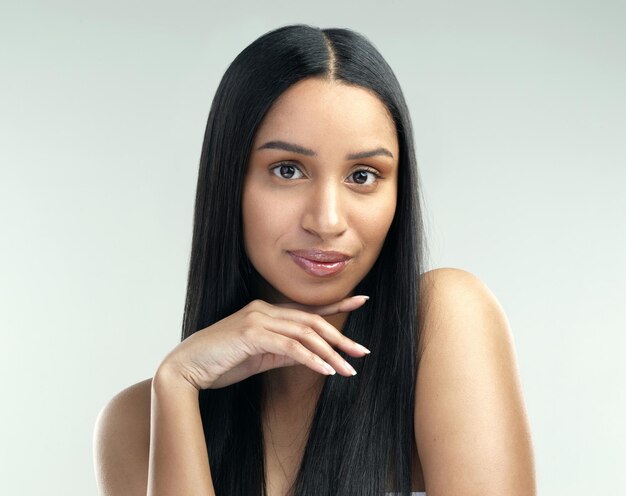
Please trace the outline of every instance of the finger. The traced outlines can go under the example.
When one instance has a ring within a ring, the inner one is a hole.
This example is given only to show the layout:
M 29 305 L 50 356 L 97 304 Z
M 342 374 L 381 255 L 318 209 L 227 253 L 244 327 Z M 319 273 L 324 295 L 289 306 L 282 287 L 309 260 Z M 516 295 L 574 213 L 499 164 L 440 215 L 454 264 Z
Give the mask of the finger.
M 344 335 L 337 329 L 318 314 L 309 313 L 298 309 L 281 307 L 268 304 L 261 311 L 270 317 L 277 319 L 289 320 L 309 327 L 313 329 L 328 343 L 343 350 L 351 356 L 361 357 L 369 353 L 368 349 Z
M 352 311 L 362 306 L 365 302 L 369 300 L 369 296 L 363 295 L 358 295 L 345 298 L 337 302 L 326 305 L 316 306 L 312 306 L 295 303 L 285 303 L 277 304 L 275 305 L 287 308 L 298 309 L 306 312 L 313 313 L 324 316 L 334 315 L 339 313 Z
M 291 338 L 299 341 L 307 348 L 333 367 L 333 369 L 347 376 L 356 375 L 356 372 L 350 364 L 330 346 L 328 342 L 324 339 L 312 328 L 304 324 L 290 320 L 270 318 L 263 323 L 263 327 L 268 330 Z
M 334 375 L 336 372 L 334 368 L 317 355 L 307 348 L 297 340 L 291 338 L 275 332 L 270 332 L 263 328 L 262 330 L 250 331 L 248 338 L 254 343 L 254 347 L 262 349 L 265 352 L 289 357 L 319 373 L 326 375 Z

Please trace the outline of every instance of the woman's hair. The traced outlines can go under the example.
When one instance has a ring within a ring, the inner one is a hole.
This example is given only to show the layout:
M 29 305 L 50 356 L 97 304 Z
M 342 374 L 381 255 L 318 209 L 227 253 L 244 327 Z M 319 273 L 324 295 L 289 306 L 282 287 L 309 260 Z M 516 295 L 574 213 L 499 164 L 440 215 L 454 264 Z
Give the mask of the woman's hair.
M 419 182 L 409 113 L 399 84 L 391 68 L 370 41 L 362 35 L 349 29 L 326 29 L 300 24 L 281 27 L 261 36 L 239 54 L 225 72 L 211 105 L 201 155 L 193 227 L 193 236 L 182 335 L 183 339 L 239 310 L 255 298 L 255 285 L 260 277 L 248 259 L 243 245 L 241 204 L 243 182 L 255 133 L 270 107 L 286 89 L 305 78 L 314 77 L 362 87 L 375 93 L 389 110 L 396 126 L 399 148 L 398 194 L 395 215 L 380 254 L 372 269 L 357 286 L 354 293 L 371 295 L 370 302 L 349 315 L 342 333 L 369 348 L 372 354 L 355 360 L 342 351 L 338 352 L 359 371 L 356 377 L 328 376 L 320 393 L 294 489 L 298 496 L 344 495 L 379 496 L 389 489 L 407 494 L 411 489 L 411 463 L 414 441 L 414 392 L 418 361 L 419 326 L 418 303 L 420 281 L 426 250 L 420 203 Z M 264 446 L 261 417 L 263 394 L 263 374 L 257 374 L 228 387 L 199 391 L 199 401 L 212 476 L 217 496 L 246 496 L 265 493 Z

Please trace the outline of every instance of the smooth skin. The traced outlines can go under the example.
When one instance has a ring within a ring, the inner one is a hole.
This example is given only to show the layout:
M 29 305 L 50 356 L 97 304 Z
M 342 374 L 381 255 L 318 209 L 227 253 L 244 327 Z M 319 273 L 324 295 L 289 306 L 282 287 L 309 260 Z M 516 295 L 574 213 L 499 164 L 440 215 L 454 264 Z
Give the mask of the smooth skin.
M 267 454 L 270 495 L 285 495 L 296 473 L 306 436 L 299 436 L 306 429 L 326 374 L 324 361 L 346 380 L 353 380 L 352 372 L 335 350 L 340 349 L 357 359 L 367 354 L 340 332 L 348 314 L 366 304 L 364 298 L 352 296 L 355 285 L 366 275 L 379 254 L 395 210 L 397 187 L 398 145 L 393 122 L 382 103 L 366 89 L 309 78 L 288 89 L 270 110 L 256 135 L 246 177 L 242 207 L 246 252 L 266 283 L 259 289 L 262 296 L 232 315 L 196 333 L 175 347 L 160 364 L 154 378 L 135 384 L 115 396 L 99 414 L 94 435 L 94 459 L 100 495 L 214 494 L 197 402 L 198 389 L 226 386 L 264 370 L 270 391 L 263 431 L 273 448 Z M 535 495 L 535 475 L 530 432 L 518 375 L 512 336 L 504 311 L 490 290 L 475 276 L 460 269 L 436 269 L 423 274 L 420 301 L 423 335 L 420 366 L 416 381 L 415 430 L 416 463 L 413 490 L 426 490 L 429 496 L 456 495 Z M 343 251 L 353 258 L 342 272 L 324 279 L 306 273 L 289 258 L 288 250 L 312 248 Z M 269 142 L 293 143 L 314 153 L 280 149 L 259 147 Z M 381 149 L 391 152 L 350 160 L 346 155 Z

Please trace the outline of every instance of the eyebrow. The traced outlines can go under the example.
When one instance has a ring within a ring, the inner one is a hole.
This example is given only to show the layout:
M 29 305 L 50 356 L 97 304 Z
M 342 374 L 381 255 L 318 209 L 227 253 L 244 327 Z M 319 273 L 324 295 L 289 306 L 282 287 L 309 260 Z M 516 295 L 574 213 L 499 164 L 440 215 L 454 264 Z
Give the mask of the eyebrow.
M 276 149 L 288 151 L 308 156 L 317 156 L 317 152 L 299 145 L 279 140 L 273 140 L 275 141 L 270 141 L 258 147 L 256 150 L 269 149 Z M 383 147 L 380 147 L 369 151 L 365 151 L 349 154 L 346 157 L 347 160 L 353 160 L 382 155 L 393 158 L 393 154 L 387 149 Z

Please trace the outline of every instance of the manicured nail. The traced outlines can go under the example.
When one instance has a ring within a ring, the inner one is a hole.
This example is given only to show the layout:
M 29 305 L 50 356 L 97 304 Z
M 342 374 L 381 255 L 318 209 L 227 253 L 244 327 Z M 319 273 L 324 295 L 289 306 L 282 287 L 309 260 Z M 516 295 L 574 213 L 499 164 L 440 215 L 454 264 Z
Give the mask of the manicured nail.
M 345 366 L 350 372 L 353 376 L 358 374 L 357 373 L 356 370 L 346 361 L 344 361 Z
M 366 301 L 370 299 L 370 297 L 365 295 L 356 295 L 351 298 L 362 298 L 366 300 Z
M 329 364 L 322 360 L 323 365 L 326 370 L 328 371 L 329 375 L 335 375 L 336 373 L 335 369 Z
M 371 353 L 370 350 L 361 345 L 357 343 L 355 343 L 355 346 L 360 350 L 367 354 Z

